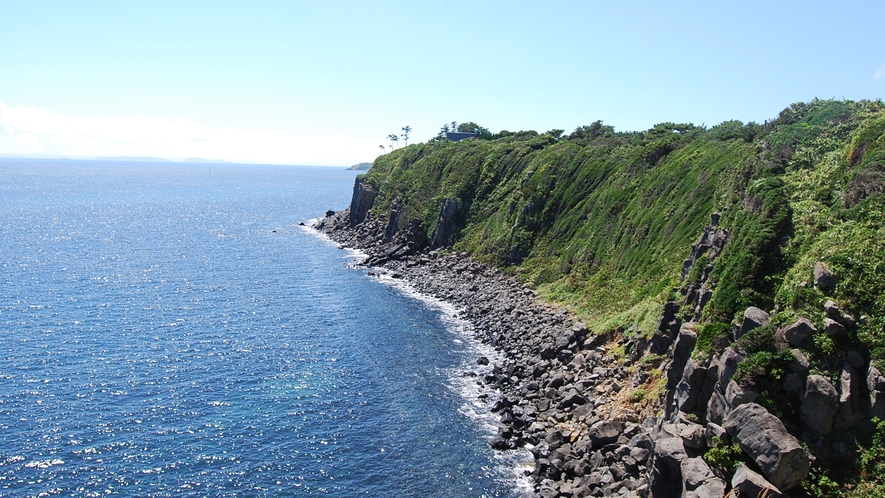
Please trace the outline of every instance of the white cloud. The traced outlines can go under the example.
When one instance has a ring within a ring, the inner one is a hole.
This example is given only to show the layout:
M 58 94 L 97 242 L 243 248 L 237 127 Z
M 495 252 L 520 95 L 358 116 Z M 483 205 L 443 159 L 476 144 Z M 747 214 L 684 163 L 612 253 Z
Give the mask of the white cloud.
M 874 76 L 875 79 L 880 79 L 885 78 L 885 64 L 883 64 L 876 72 Z
M 0 100 L 0 154 L 51 154 L 75 157 L 108 156 L 146 156 L 180 159 L 195 157 L 233 161 L 291 164 L 346 165 L 372 159 L 378 154 L 377 141 L 340 135 L 316 135 L 310 136 L 264 130 L 244 130 L 232 128 L 209 128 L 195 121 L 183 119 L 132 117 L 125 116 L 116 118 L 67 116 L 34 107 L 9 107 Z

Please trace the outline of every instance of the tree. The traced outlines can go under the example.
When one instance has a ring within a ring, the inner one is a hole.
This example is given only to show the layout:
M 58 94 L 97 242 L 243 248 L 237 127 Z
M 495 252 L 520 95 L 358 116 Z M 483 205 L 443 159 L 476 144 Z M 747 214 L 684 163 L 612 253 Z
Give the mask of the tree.
M 379 145 L 379 147 L 382 151 L 382 153 L 386 151 L 385 146 L 383 145 Z
M 395 143 L 398 143 L 399 139 L 399 137 L 395 134 L 390 134 L 389 136 L 388 134 L 388 139 L 391 140 L 391 149 L 393 149 Z
M 408 146 L 408 135 L 410 131 L 412 131 L 411 127 L 407 125 L 408 126 L 403 127 L 402 129 L 404 133 L 401 136 L 403 137 L 405 144 L 405 146 Z
M 493 138 L 493 134 L 486 128 L 481 126 L 474 122 L 465 122 L 458 125 L 457 131 L 461 132 L 476 133 L 478 139 L 489 139 Z
M 602 136 L 609 135 L 614 133 L 614 128 L 608 125 L 604 125 L 600 119 L 591 124 L 577 127 L 567 138 L 571 140 L 580 139 L 586 139 L 590 140 L 598 138 Z

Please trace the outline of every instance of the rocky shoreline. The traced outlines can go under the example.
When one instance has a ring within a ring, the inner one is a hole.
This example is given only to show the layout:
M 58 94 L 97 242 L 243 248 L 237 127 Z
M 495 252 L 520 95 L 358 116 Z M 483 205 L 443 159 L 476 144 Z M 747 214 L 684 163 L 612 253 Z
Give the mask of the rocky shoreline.
M 336 213 L 330 212 L 315 224 L 316 228 L 344 247 L 365 250 L 369 256 L 365 264 L 374 268 L 369 274 L 384 271 L 391 277 L 405 279 L 415 290 L 451 303 L 462 311 L 459 317 L 471 323 L 479 340 L 496 348 L 505 359 L 481 380 L 501 393 L 491 410 L 500 416 L 500 434 L 488 443 L 498 451 L 524 446 L 534 455 L 535 467 L 533 473 L 536 494 L 544 497 L 567 496 L 649 496 L 648 466 L 653 449 L 652 436 L 639 422 L 644 415 L 620 403 L 630 389 L 630 360 L 617 357 L 612 351 L 619 343 L 613 336 L 590 336 L 586 327 L 566 311 L 540 301 L 535 292 L 496 270 L 470 260 L 467 255 L 420 247 L 405 231 L 399 240 L 385 242 L 385 226 L 378 220 L 366 219 L 352 228 L 349 209 Z
M 728 241 L 729 231 L 717 228 L 717 213 L 688 253 L 682 268 L 681 300 L 665 302 L 654 331 L 616 330 L 594 335 L 570 313 L 540 300 L 535 292 L 513 278 L 450 250 L 452 225 L 445 202 L 432 237 L 428 238 L 418 220 L 400 228 L 395 204 L 386 222 L 372 217 L 370 210 L 377 192 L 358 179 L 350 209 L 329 212 L 313 226 L 344 247 L 365 250 L 370 274 L 406 280 L 416 291 L 452 303 L 472 326 L 477 339 L 495 348 L 504 359 L 480 380 L 501 394 L 490 409 L 500 417 L 500 433 L 488 443 L 498 451 L 527 448 L 534 456 L 534 491 L 541 497 L 615 496 L 719 498 L 732 495 L 778 497 L 798 487 L 808 476 L 812 462 L 833 462 L 848 450 L 825 437 L 836 428 L 848 428 L 869 417 L 885 415 L 885 377 L 856 350 L 848 353 L 838 389 L 822 375 L 813 375 L 803 350 L 817 330 L 805 317 L 781 329 L 769 324 L 769 313 L 754 307 L 747 308 L 741 321 L 711 336 L 713 343 L 700 348 L 698 320 L 713 291 L 708 279 L 717 257 Z M 790 358 L 786 375 L 768 379 L 771 390 L 799 409 L 801 417 L 784 421 L 759 404 L 752 380 L 740 379 L 738 366 L 759 346 Z M 855 320 L 830 301 L 825 304 L 827 335 L 840 334 L 854 326 Z M 816 267 L 814 286 L 827 285 L 827 271 Z

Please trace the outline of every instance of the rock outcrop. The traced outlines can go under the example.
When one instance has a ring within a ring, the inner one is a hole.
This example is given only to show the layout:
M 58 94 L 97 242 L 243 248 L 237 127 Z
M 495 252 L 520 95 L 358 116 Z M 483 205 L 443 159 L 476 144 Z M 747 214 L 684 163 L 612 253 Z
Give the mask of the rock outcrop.
M 760 405 L 753 403 L 749 403 L 740 406 L 730 412 L 726 418 L 724 427 L 732 437 L 754 461 L 757 466 L 763 471 L 768 481 L 781 490 L 789 490 L 796 486 L 807 476 L 810 469 L 810 459 L 800 442 L 786 430 L 782 422 Z

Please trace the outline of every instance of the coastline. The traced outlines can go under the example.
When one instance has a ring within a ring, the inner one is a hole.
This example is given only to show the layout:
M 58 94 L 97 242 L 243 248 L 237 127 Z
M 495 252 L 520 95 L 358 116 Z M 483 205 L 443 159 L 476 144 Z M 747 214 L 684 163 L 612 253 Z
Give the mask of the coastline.
M 368 219 L 353 229 L 350 225 L 348 208 L 311 222 L 312 227 L 344 248 L 360 251 L 367 256 L 359 265 L 369 267 L 369 276 L 399 281 L 418 294 L 446 303 L 459 311 L 455 318 L 467 322 L 475 339 L 499 352 L 479 381 L 500 394 L 496 400 L 488 400 L 491 412 L 498 418 L 498 434 L 487 443 L 503 455 L 520 448 L 530 451 L 535 464 L 530 474 L 537 496 L 648 496 L 647 466 L 653 447 L 652 438 L 640 424 L 640 415 L 617 401 L 625 396 L 630 379 L 628 369 L 611 353 L 617 338 L 589 335 L 586 327 L 567 311 L 541 301 L 533 290 L 492 268 L 470 260 L 465 253 L 455 254 L 440 250 L 416 250 L 401 240 L 396 249 L 384 244 L 385 227 L 377 220 Z M 476 360 L 481 364 L 489 360 L 482 356 Z

